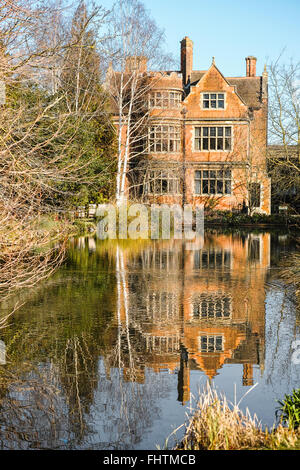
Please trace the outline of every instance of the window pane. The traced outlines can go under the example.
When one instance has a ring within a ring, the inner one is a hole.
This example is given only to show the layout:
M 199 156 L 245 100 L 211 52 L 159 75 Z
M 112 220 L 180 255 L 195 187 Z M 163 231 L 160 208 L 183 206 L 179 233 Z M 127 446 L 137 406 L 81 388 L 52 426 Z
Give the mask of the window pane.
M 217 180 L 217 193 L 219 194 L 223 194 L 223 180 Z
M 204 194 L 208 194 L 208 180 L 202 180 L 202 193 Z
M 209 337 L 208 340 L 208 350 L 209 352 L 213 352 L 214 350 L 214 339 L 213 337 Z
M 161 181 L 162 185 L 161 187 L 162 193 L 167 193 L 168 191 L 168 183 L 167 179 L 162 179 Z
M 194 150 L 197 151 L 203 150 L 204 151 L 231 151 L 232 142 L 231 141 L 231 133 L 232 135 L 231 127 L 208 127 L 195 127 L 194 146 Z
M 209 174 L 208 170 L 203 170 L 203 178 L 208 178 L 208 174 Z
M 197 179 L 201 179 L 201 171 L 195 171 L 195 178 Z
M 215 194 L 216 190 L 215 189 L 215 182 L 217 181 L 213 180 L 210 180 L 209 193 L 211 194 Z
M 230 180 L 226 180 L 225 183 L 225 194 L 231 194 L 231 182 Z
M 216 351 L 222 351 L 222 337 L 216 337 Z
M 219 150 L 223 150 L 223 138 L 218 138 L 217 141 L 217 149 Z
M 223 93 L 204 93 L 203 96 L 203 108 L 208 109 L 208 108 L 215 109 L 219 108 L 224 109 L 225 105 L 225 94 Z

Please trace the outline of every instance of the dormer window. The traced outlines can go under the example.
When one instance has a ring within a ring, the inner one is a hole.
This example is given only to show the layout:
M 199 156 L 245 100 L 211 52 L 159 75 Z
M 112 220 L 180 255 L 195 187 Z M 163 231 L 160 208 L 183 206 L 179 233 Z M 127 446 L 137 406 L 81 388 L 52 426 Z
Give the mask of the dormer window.
M 225 94 L 223 93 L 203 93 L 202 96 L 203 109 L 224 109 L 225 107 Z

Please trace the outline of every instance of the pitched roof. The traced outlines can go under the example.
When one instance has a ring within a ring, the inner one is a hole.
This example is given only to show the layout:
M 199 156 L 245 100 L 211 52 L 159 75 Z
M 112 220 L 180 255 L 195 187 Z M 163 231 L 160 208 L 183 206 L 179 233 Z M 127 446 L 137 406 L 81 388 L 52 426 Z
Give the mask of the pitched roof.
M 192 71 L 191 77 L 190 82 L 191 80 L 191 85 L 193 85 L 197 83 L 204 75 L 207 72 L 205 71 Z
M 261 99 L 260 101 L 261 93 L 261 77 L 225 77 L 229 84 L 236 87 L 237 94 L 241 97 L 247 106 L 256 108 L 261 106 Z M 204 75 L 207 71 L 193 71 L 191 75 L 191 86 L 195 86 Z
M 236 90 L 238 94 L 242 97 L 246 104 L 251 107 L 261 107 L 261 77 L 240 77 L 232 78 L 228 77 L 227 79 L 230 85 L 236 86 Z

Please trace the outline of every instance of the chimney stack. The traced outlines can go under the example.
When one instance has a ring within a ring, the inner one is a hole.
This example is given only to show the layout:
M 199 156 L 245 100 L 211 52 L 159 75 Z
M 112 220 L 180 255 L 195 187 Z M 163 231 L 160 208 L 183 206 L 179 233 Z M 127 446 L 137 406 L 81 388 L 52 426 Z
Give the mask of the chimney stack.
M 147 72 L 147 61 L 148 63 L 147 57 L 141 56 L 130 56 L 126 58 L 125 71 L 127 73 L 132 73 L 134 72 L 143 73 Z
M 181 72 L 183 75 L 183 83 L 184 87 L 187 83 L 190 76 L 191 79 L 191 76 L 193 68 L 193 41 L 186 36 L 181 42 Z
M 244 363 L 243 366 L 243 386 L 253 386 L 253 365 L 248 363 Z
M 256 64 L 257 58 L 253 56 L 249 56 L 245 58 L 246 62 L 246 76 L 249 77 L 255 77 L 256 75 Z

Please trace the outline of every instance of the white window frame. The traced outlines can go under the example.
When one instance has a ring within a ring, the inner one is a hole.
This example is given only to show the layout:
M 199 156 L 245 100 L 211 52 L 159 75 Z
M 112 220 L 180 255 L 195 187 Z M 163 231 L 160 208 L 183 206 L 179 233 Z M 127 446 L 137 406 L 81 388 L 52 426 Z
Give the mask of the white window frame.
M 219 353 L 224 352 L 225 339 L 223 334 L 210 334 L 202 332 L 198 337 L 199 351 L 202 353 Z M 216 346 L 217 338 L 221 338 L 222 342 L 222 344 L 221 349 L 217 349 Z M 203 338 L 206 337 L 207 341 L 207 346 L 205 351 L 202 347 L 202 338 Z M 208 347 L 210 339 L 213 339 L 214 347 L 213 351 L 209 351 L 209 347 Z
M 201 168 L 195 169 L 194 174 L 194 196 L 232 196 L 232 170 L 228 168 L 218 168 Z M 214 185 L 215 187 L 215 192 L 209 192 L 211 181 L 215 181 Z M 218 181 L 222 181 L 223 192 L 218 192 Z M 207 186 L 208 192 L 203 192 L 203 181 L 207 181 Z M 200 181 L 200 192 L 196 192 L 196 181 Z M 230 192 L 226 192 L 226 186 L 227 182 L 230 182 Z M 208 171 L 208 176 L 204 177 L 203 171 Z M 215 172 L 215 177 L 210 176 L 211 172 Z M 226 172 L 230 172 L 230 176 L 226 176 Z M 201 172 L 200 173 L 200 177 L 197 177 L 197 173 Z M 219 173 L 222 172 L 222 175 Z
M 191 312 L 193 320 L 203 320 L 207 321 L 214 320 L 227 320 L 232 318 L 232 299 L 231 295 L 224 294 L 211 292 L 212 293 L 207 293 L 195 294 L 192 298 Z M 221 315 L 218 315 L 217 308 L 217 302 L 219 307 L 221 307 Z M 213 315 L 209 315 L 211 306 L 213 310 Z M 195 306 L 198 310 L 198 315 L 195 314 Z M 205 303 L 206 305 L 206 311 L 205 308 Z
M 176 174 L 174 175 L 174 169 L 151 169 L 148 173 L 145 185 L 146 185 L 145 192 L 148 195 L 160 196 L 167 195 L 180 195 L 180 177 Z M 165 182 L 166 186 L 166 191 L 164 188 L 163 181 Z M 154 186 L 154 191 L 152 190 Z
M 155 124 L 150 126 L 148 132 L 148 149 L 149 153 L 153 154 L 160 153 L 180 153 L 181 149 L 181 126 L 176 124 Z
M 206 110 L 225 110 L 226 108 L 226 93 L 222 91 L 215 92 L 217 91 L 207 92 L 207 91 L 201 93 L 201 109 Z M 219 101 L 223 101 L 224 105 L 223 107 L 219 107 L 218 104 Z M 211 107 L 211 103 L 215 101 L 216 103 L 216 107 Z M 204 102 L 207 102 L 208 100 L 209 106 L 207 107 L 204 106 Z M 223 95 L 224 97 L 223 99 L 219 99 L 219 95 Z M 212 98 L 213 95 L 217 96 L 215 97 L 217 98 Z M 208 95 L 208 98 L 205 98 L 205 95 Z
M 182 97 L 182 93 L 178 90 L 167 90 L 161 89 L 163 90 L 154 90 L 149 93 L 149 109 L 177 109 L 181 107 Z
M 231 152 L 233 147 L 233 125 L 222 125 L 218 124 L 214 125 L 209 125 L 195 125 L 193 134 L 193 152 Z M 211 139 L 215 139 L 215 143 L 216 149 L 210 149 Z M 204 139 L 207 139 L 208 143 L 208 149 L 203 148 Z M 218 150 L 218 142 L 222 138 L 222 144 L 223 148 Z M 226 139 L 230 139 L 230 147 L 226 149 Z M 230 129 L 230 136 L 226 136 L 226 129 Z M 223 135 L 218 135 L 219 129 L 223 129 Z M 196 146 L 196 139 L 200 142 L 199 149 Z M 208 129 L 208 135 L 205 135 L 204 129 Z M 211 129 L 215 129 L 215 136 L 211 130 Z M 199 128 L 199 136 L 197 134 Z

